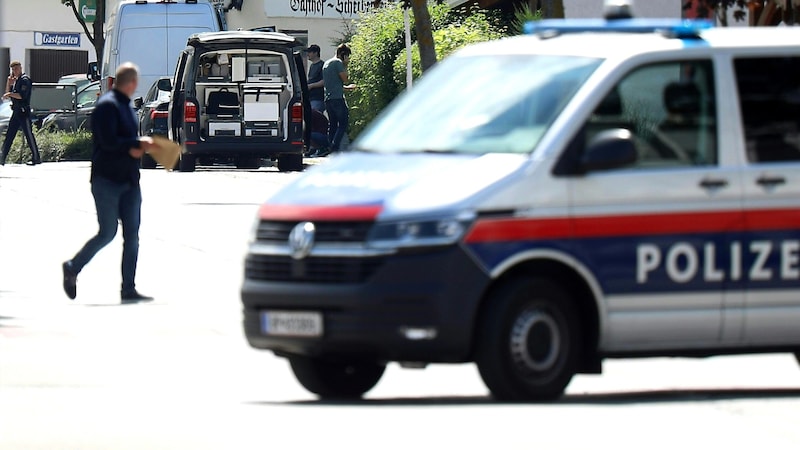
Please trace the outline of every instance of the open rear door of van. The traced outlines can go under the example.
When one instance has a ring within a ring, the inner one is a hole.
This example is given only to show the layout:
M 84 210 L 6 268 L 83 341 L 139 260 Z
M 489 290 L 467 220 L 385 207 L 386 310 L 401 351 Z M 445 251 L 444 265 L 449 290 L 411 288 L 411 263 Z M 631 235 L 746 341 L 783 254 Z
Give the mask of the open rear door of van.
M 303 107 L 304 129 L 303 139 L 304 141 L 304 148 L 307 150 L 311 144 L 312 116 L 312 112 L 310 103 L 307 76 L 304 70 L 304 63 L 303 58 L 300 52 L 294 52 L 295 65 L 297 68 L 298 75 L 301 86 Z

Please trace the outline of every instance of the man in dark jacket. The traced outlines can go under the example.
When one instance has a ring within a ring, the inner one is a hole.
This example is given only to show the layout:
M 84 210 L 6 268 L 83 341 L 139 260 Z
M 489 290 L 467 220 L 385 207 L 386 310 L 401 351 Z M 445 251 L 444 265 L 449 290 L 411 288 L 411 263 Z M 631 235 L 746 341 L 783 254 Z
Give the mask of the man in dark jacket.
M 32 83 L 30 78 L 26 74 L 22 73 L 21 63 L 18 61 L 12 61 L 10 65 L 11 73 L 8 78 L 6 89 L 7 91 L 2 95 L 3 100 L 10 98 L 12 102 L 12 113 L 0 155 L 0 165 L 4 165 L 12 144 L 16 136 L 18 130 L 21 129 L 30 148 L 32 153 L 32 160 L 27 164 L 32 165 L 40 164 L 41 160 L 36 141 L 32 132 L 30 117 L 30 101 L 32 89 Z
M 99 250 L 112 241 L 117 232 L 118 220 L 122 225 L 123 234 L 122 279 L 121 299 L 123 304 L 153 300 L 136 291 L 135 278 L 138 255 L 138 233 L 140 224 L 141 198 L 139 165 L 141 156 L 154 145 L 151 137 L 138 137 L 138 124 L 130 103 L 138 84 L 138 68 L 132 63 L 121 64 L 116 73 L 114 89 L 104 94 L 97 102 L 92 115 L 93 151 L 90 182 L 97 212 L 99 230 L 72 259 L 63 263 L 63 288 L 70 299 L 76 298 L 76 283 L 77 275 Z

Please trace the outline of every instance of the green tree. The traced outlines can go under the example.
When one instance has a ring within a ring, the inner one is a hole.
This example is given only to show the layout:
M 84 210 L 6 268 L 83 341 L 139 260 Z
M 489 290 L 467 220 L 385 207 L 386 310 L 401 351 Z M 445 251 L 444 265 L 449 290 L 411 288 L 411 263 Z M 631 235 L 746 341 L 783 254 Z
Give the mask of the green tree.
M 433 37 L 435 44 L 436 54 L 442 59 L 459 49 L 467 45 L 501 38 L 505 36 L 504 29 L 496 29 L 483 11 L 476 10 L 462 20 L 455 21 L 445 25 L 433 33 Z M 401 91 L 406 88 L 406 60 L 404 52 L 396 56 L 393 68 L 394 81 Z M 412 51 L 412 78 L 419 78 L 423 73 L 422 66 L 419 53 Z M 419 45 L 415 42 L 414 46 Z
M 430 14 L 428 8 L 428 4 L 427 0 L 410 0 L 410 4 L 413 14 L 418 46 L 418 50 L 420 57 L 422 71 L 424 72 L 431 68 L 437 61 L 436 51 L 434 41 Z
M 403 7 L 401 2 L 374 9 L 360 18 L 350 44 L 352 55 L 348 68 L 351 79 L 358 85 L 358 89 L 346 95 L 350 108 L 350 131 L 353 139 L 405 88 L 405 49 Z M 431 3 L 428 9 L 436 55 L 440 59 L 456 49 L 468 43 L 502 37 L 507 32 L 505 25 L 509 23 L 491 13 L 476 9 L 452 9 L 444 3 Z M 423 73 L 417 35 L 412 32 L 413 48 L 413 74 L 416 78 Z M 395 65 L 402 66 L 396 69 Z
M 79 22 L 88 38 L 92 44 L 95 50 L 98 67 L 101 67 L 103 50 L 105 44 L 104 31 L 104 26 L 106 11 L 106 0 L 95 0 L 96 8 L 95 20 L 92 24 L 92 31 L 90 32 L 88 25 L 81 15 L 78 10 L 77 0 L 60 0 L 63 5 L 71 8 L 75 18 Z

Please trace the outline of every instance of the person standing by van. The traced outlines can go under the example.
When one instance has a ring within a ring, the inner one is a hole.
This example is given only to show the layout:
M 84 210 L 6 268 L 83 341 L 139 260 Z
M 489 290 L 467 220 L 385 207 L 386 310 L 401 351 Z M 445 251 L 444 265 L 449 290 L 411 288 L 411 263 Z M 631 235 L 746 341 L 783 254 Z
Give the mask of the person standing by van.
M 153 300 L 135 290 L 135 277 L 138 258 L 138 236 L 142 198 L 139 184 L 140 176 L 140 157 L 154 145 L 152 137 L 139 137 L 137 120 L 131 105 L 131 97 L 136 91 L 138 84 L 138 67 L 128 61 L 120 65 L 116 72 L 114 88 L 99 98 L 92 115 L 93 150 L 90 181 L 95 202 L 99 227 L 97 235 L 90 239 L 72 259 L 63 263 L 63 287 L 69 299 L 75 299 L 77 275 L 99 250 L 112 241 L 117 232 L 118 220 L 122 225 L 123 239 L 121 300 L 123 304 Z
M 356 84 L 349 84 L 349 79 L 347 69 L 350 60 L 351 50 L 346 44 L 340 44 L 336 50 L 336 56 L 326 61 L 323 67 L 323 73 L 325 106 L 329 117 L 328 138 L 330 142 L 329 153 L 338 151 L 349 124 L 349 112 L 344 96 L 344 91 L 350 91 L 356 88 Z
M 15 60 L 10 63 L 11 73 L 8 78 L 6 87 L 7 91 L 2 96 L 3 100 L 10 98 L 12 102 L 12 113 L 0 155 L 0 165 L 4 165 L 12 144 L 19 129 L 21 128 L 32 154 L 32 159 L 27 165 L 34 165 L 41 164 L 40 154 L 32 130 L 30 118 L 30 101 L 32 90 L 32 82 L 28 75 L 22 72 L 21 62 Z
M 316 111 L 323 113 L 325 112 L 324 95 L 324 90 L 323 69 L 324 61 L 321 60 L 320 55 L 321 50 L 318 45 L 312 44 L 306 49 L 306 53 L 309 63 L 308 74 L 307 79 L 309 91 L 309 99 L 311 108 Z

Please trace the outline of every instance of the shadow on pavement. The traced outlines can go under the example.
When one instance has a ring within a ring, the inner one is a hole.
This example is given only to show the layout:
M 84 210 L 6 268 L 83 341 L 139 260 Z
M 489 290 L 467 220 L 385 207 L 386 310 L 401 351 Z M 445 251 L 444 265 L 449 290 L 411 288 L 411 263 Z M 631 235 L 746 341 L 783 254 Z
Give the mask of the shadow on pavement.
M 493 404 L 500 406 L 523 404 L 536 405 L 616 405 L 657 403 L 712 402 L 727 400 L 765 399 L 800 398 L 800 388 L 726 388 L 724 389 L 689 389 L 642 391 L 589 394 L 569 394 L 553 402 L 524 402 L 516 403 L 495 401 L 489 396 L 445 397 L 369 399 L 359 400 L 332 400 L 273 402 L 265 401 L 247 402 L 253 405 L 275 406 L 279 405 L 300 406 L 354 406 L 371 407 L 394 406 L 483 406 Z

